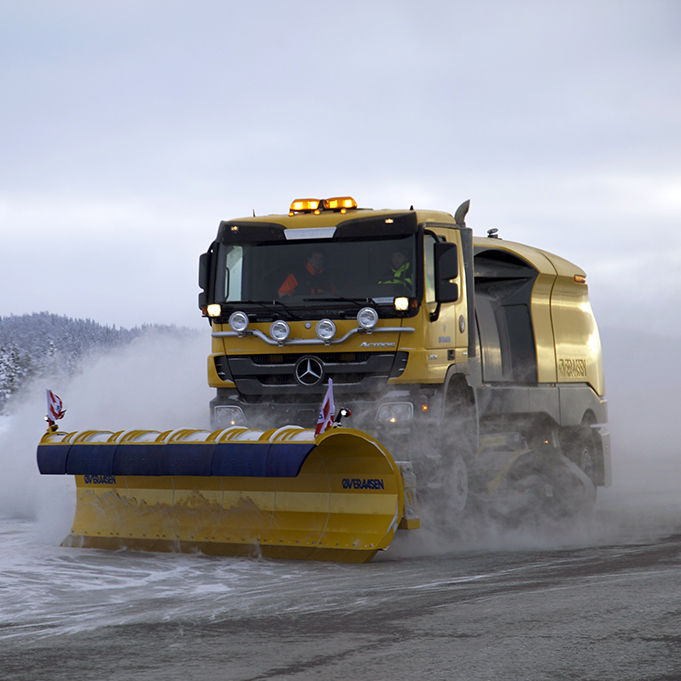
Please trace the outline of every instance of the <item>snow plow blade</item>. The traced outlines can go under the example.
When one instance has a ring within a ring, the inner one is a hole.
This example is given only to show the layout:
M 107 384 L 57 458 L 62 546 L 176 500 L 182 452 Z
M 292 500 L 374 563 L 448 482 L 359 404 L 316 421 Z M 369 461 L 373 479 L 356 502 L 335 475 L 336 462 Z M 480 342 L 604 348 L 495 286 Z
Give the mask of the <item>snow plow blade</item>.
M 263 432 L 236 427 L 213 432 L 202 430 L 112 432 L 108 431 L 47 432 L 41 440 L 37 454 L 40 473 L 75 475 L 77 500 L 72 532 L 62 543 L 70 546 L 192 552 L 227 555 L 250 555 L 280 558 L 365 562 L 389 546 L 398 527 L 419 527 L 410 502 L 405 519 L 405 490 L 400 466 L 380 443 L 362 431 L 337 427 L 315 438 L 313 431 L 291 426 Z

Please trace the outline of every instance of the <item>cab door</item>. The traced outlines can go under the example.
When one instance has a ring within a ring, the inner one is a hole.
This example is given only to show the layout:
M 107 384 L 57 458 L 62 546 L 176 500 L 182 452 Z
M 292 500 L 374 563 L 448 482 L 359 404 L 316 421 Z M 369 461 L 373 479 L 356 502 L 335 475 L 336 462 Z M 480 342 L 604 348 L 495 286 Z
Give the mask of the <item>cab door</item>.
M 465 315 L 465 280 L 459 230 L 426 225 L 424 232 L 423 250 L 424 264 L 424 292 L 427 315 L 425 343 L 429 375 L 442 381 L 448 367 L 458 359 L 464 359 L 461 355 L 462 349 L 467 347 L 468 342 Z M 455 276 L 447 277 L 454 272 Z

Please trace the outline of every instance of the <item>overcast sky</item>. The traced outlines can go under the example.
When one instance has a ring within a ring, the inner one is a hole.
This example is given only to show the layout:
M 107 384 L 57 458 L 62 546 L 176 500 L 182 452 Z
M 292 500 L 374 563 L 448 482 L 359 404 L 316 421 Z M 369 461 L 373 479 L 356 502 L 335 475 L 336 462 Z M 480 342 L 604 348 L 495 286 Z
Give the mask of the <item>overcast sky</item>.
M 586 269 L 594 308 L 601 324 L 681 335 L 681 3 L 675 0 L 498 2 L 419 1 L 322 3 L 318 2 L 168 2 L 120 1 L 45 2 L 0 0 L 0 292 L 0 316 L 45 310 L 127 327 L 147 322 L 205 326 L 197 307 L 197 258 L 212 242 L 220 219 L 285 211 L 293 197 L 353 194 L 364 207 L 455 209 L 463 199 L 472 199 L 468 223 L 478 235 L 498 226 L 502 237 L 536 245 L 566 257 Z

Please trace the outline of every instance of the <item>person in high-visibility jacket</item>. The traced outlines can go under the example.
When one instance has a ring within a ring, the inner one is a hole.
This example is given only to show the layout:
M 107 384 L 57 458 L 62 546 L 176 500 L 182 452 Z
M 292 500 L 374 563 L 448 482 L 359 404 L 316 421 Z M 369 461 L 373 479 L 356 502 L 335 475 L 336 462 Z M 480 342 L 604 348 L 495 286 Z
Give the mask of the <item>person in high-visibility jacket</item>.
M 391 255 L 391 272 L 377 283 L 381 284 L 403 285 L 411 290 L 413 287 L 413 278 L 411 269 L 411 265 L 405 253 L 399 250 L 394 250 Z
M 305 266 L 301 271 L 296 273 L 292 272 L 288 274 L 278 291 L 278 296 L 305 295 L 317 295 L 327 293 L 335 293 L 336 290 L 327 273 L 324 267 L 324 257 L 322 253 L 318 251 L 313 251 L 307 256 Z

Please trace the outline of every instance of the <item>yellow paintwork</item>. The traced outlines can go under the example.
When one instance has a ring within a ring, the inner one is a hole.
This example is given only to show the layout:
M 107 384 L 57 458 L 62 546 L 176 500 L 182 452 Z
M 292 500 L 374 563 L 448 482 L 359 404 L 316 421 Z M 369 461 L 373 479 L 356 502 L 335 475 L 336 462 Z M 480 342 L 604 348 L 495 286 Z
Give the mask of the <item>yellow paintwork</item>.
M 370 560 L 377 551 L 388 547 L 403 518 L 405 491 L 399 468 L 383 445 L 359 430 L 334 428 L 315 439 L 313 432 L 290 426 L 265 432 L 236 428 L 213 432 L 188 430 L 157 434 L 152 431 L 131 431 L 131 435 L 118 433 L 118 442 L 126 440 L 131 448 L 140 437 L 147 442 L 196 442 L 197 448 L 215 441 L 264 442 L 316 442 L 297 477 L 122 476 L 88 483 L 83 475 L 76 475 L 77 505 L 71 534 L 65 541 L 67 545 L 110 548 L 124 546 L 153 550 L 203 551 L 222 554 L 249 554 L 362 562 Z M 47 433 L 40 443 L 54 445 L 78 440 L 79 434 Z M 111 434 L 89 431 L 79 440 L 88 443 L 111 442 Z M 354 488 L 349 480 L 382 480 L 383 489 Z M 417 517 L 405 518 L 402 527 L 418 527 Z
M 228 221 L 242 224 L 267 222 L 281 225 L 287 229 L 298 229 L 328 227 L 333 227 L 345 221 L 360 218 L 376 218 L 414 213 L 412 211 L 383 209 L 376 210 L 359 208 L 342 213 L 331 211 L 322 211 L 318 216 L 313 213 L 297 214 L 292 216 L 288 214 L 271 214 L 262 216 L 237 218 Z M 416 210 L 417 222 L 455 223 L 453 216 L 449 213 L 443 211 L 423 210 Z
M 416 316 L 381 319 L 376 327 L 407 327 L 415 330 L 401 333 L 359 333 L 351 336 L 341 344 L 317 344 L 314 323 L 306 330 L 305 321 L 289 322 L 291 329 L 290 339 L 311 339 L 310 345 L 298 344 L 270 345 L 250 332 L 257 330 L 268 336 L 270 323 L 254 323 L 249 325 L 249 334 L 243 336 L 213 337 L 207 370 L 209 386 L 217 388 L 235 388 L 235 383 L 230 380 L 224 381 L 216 374 L 214 356 L 261 354 L 282 355 L 306 352 L 322 355 L 326 352 L 364 352 L 372 350 L 361 343 L 387 343 L 382 349 L 408 351 L 410 360 L 401 376 L 389 379 L 390 384 L 442 384 L 452 363 L 448 351 L 454 352 L 457 363 L 467 362 L 468 330 L 460 331 L 458 319 L 462 315 L 467 325 L 466 314 L 467 294 L 464 283 L 464 264 L 459 232 L 445 227 L 429 227 L 432 231 L 459 246 L 459 277 L 455 280 L 459 286 L 460 296 L 458 301 L 442 305 L 438 322 L 430 323 L 428 305 L 422 304 Z M 323 212 L 319 215 L 310 214 L 296 215 L 275 215 L 238 219 L 238 222 L 272 222 L 293 229 L 334 226 L 342 221 L 358 217 L 380 217 L 408 211 L 372 210 L 358 209 L 344 213 Z M 416 211 L 417 221 L 454 225 L 455 221 L 451 214 L 439 211 Z M 340 338 L 358 325 L 354 319 L 334 319 L 337 329 L 336 338 Z M 229 325 L 212 322 L 212 334 L 231 331 Z
M 544 250 L 505 240 L 478 237 L 473 239 L 473 246 L 507 251 L 525 260 L 538 272 L 532 292 L 530 311 L 535 339 L 538 384 L 588 383 L 598 395 L 605 395 L 604 378 L 599 334 L 588 298 L 588 289 L 585 283 L 576 283 L 574 276 L 586 277 L 582 269 L 561 257 Z M 208 383 L 212 388 L 235 388 L 234 381 L 221 381 L 215 370 L 214 357 L 221 355 L 315 353 L 368 351 L 361 343 L 395 343 L 384 348 L 409 352 L 409 362 L 401 376 L 389 379 L 390 384 L 442 384 L 452 363 L 463 369 L 468 360 L 467 295 L 463 274 L 464 264 L 459 231 L 430 225 L 430 230 L 459 246 L 459 301 L 442 304 L 437 322 L 430 322 L 429 313 L 435 306 L 424 299 L 416 316 L 404 318 L 381 319 L 378 326 L 401 326 L 413 328 L 414 332 L 392 333 L 354 334 L 341 344 L 271 345 L 253 335 L 238 337 L 212 337 L 212 353 L 208 359 Z M 268 221 L 293 229 L 333 226 L 350 218 L 395 215 L 401 211 L 358 209 L 343 214 L 325 211 L 320 214 L 278 215 L 239 219 L 243 223 Z M 437 211 L 415 211 L 418 223 L 454 224 L 454 218 L 448 213 Z M 304 321 L 291 322 L 291 339 L 316 339 L 314 324 L 307 330 Z M 357 326 L 355 320 L 335 320 L 338 338 Z M 258 330 L 269 337 L 269 322 L 249 326 L 249 331 Z M 230 331 L 229 325 L 213 323 L 212 332 Z M 463 332 L 458 323 L 462 316 L 464 324 Z
M 588 383 L 598 395 L 604 396 L 605 389 L 601 347 L 598 329 L 588 297 L 588 288 L 586 284 L 575 281 L 575 276 L 586 278 L 586 273 L 576 265 L 558 256 L 543 250 L 499 239 L 474 238 L 474 246 L 504 250 L 519 256 L 539 271 L 532 291 L 531 314 L 536 343 L 538 383 Z

